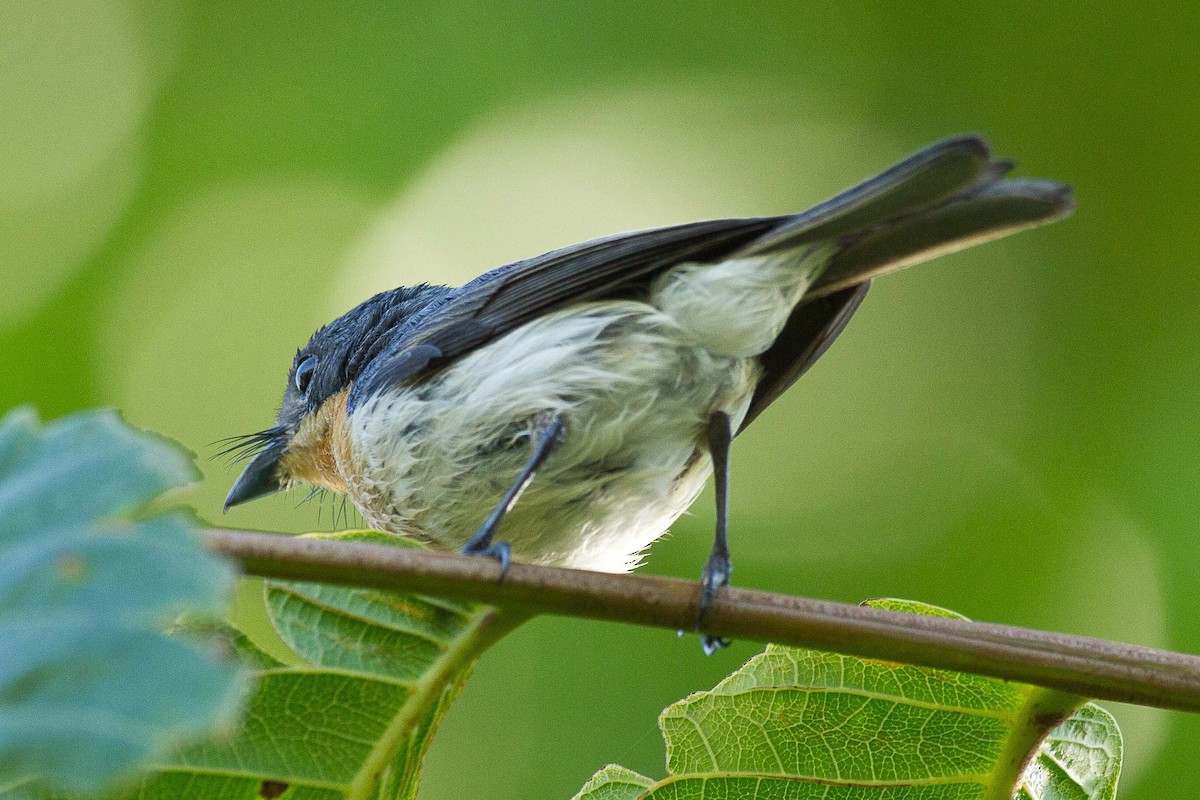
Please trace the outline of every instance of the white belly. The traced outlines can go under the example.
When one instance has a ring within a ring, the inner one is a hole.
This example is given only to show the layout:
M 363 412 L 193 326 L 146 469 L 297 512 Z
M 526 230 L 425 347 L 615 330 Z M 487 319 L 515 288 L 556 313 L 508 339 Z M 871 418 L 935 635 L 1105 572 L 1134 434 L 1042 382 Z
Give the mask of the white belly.
M 342 466 L 350 496 L 371 526 L 424 539 L 443 547 L 459 548 L 482 523 L 529 458 L 534 420 L 544 411 L 560 412 L 566 420 L 566 435 L 501 525 L 496 538 L 510 543 L 514 560 L 621 572 L 636 567 L 642 554 L 692 503 L 712 471 L 704 436 L 708 418 L 718 409 L 730 415 L 735 428 L 744 417 L 761 371 L 756 356 L 770 344 L 808 283 L 793 256 L 789 287 L 770 286 L 757 300 L 748 343 L 719 322 L 731 312 L 729 292 L 693 292 L 687 281 L 661 281 L 651 302 L 607 301 L 579 305 L 538 319 L 465 356 L 431 378 L 372 398 L 357 409 L 351 419 L 351 464 Z M 762 265 L 743 264 L 762 284 Z M 707 297 L 716 307 L 702 307 Z

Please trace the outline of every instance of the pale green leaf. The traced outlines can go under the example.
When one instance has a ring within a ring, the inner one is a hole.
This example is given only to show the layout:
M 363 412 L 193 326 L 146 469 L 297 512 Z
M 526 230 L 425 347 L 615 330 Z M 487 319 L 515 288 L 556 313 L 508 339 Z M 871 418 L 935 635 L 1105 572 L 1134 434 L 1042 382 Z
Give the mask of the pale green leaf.
M 248 662 L 260 667 L 258 688 L 251 699 L 244 726 L 234 737 L 184 748 L 129 797 L 183 800 L 229 800 L 279 796 L 285 800 L 398 800 L 415 797 L 421 760 L 439 721 L 457 695 L 479 653 L 523 619 L 492 608 L 437 599 L 308 583 L 266 582 L 265 599 L 271 622 L 295 656 L 294 663 L 281 664 L 252 646 L 245 638 L 234 634 L 229 640 Z M 322 536 L 340 540 L 368 539 L 401 546 L 400 540 L 380 534 L 348 533 Z
M 743 798 L 804 800 L 1112 800 L 1120 768 L 1121 738 L 1113 719 L 1083 698 L 1031 686 L 954 672 L 772 645 L 714 688 L 693 695 L 667 708 L 659 718 L 667 749 L 668 779 L 655 783 L 620 768 L 606 767 L 586 785 L 577 798 L 725 799 Z M 871 604 L 907 612 L 954 616 L 951 612 L 909 601 L 876 601 Z
M 186 518 L 176 514 L 132 522 L 127 515 L 165 491 L 192 480 L 190 459 L 170 443 L 130 429 L 111 412 L 77 414 L 42 427 L 30 411 L 18 410 L 0 420 L 0 796 L 13 797 L 44 790 L 93 791 L 180 743 L 230 720 L 243 686 L 238 667 L 195 638 L 164 633 L 174 616 L 185 613 L 222 614 L 234 577 L 232 567 L 204 550 Z
M 608 765 L 595 774 L 572 800 L 634 800 L 655 786 L 655 780 L 617 765 Z
M 1115 721 L 1107 711 L 1092 703 L 1079 708 L 1072 717 L 1051 732 L 1024 773 L 1015 800 L 1110 800 L 1115 797 L 1120 769 L 1123 743 Z

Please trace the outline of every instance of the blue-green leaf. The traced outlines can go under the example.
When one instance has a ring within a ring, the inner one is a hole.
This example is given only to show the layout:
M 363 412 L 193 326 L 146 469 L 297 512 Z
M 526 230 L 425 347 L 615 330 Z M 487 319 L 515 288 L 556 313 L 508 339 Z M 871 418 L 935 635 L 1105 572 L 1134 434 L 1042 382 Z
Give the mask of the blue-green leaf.
M 134 520 L 128 515 L 164 492 L 192 480 L 194 473 L 188 456 L 166 441 L 130 429 L 114 413 L 79 413 L 43 427 L 29 410 L 16 410 L 0 421 L 0 794 L 38 787 L 71 793 L 96 791 L 177 745 L 230 719 L 243 688 L 242 672 L 195 638 L 167 635 L 165 629 L 179 613 L 221 614 L 235 576 L 230 565 L 206 552 L 182 514 Z

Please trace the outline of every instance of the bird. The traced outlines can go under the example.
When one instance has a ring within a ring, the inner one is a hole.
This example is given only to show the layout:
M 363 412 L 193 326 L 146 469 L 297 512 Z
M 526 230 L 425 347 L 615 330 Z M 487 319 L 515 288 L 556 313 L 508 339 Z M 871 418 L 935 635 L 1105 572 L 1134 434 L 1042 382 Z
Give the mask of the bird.
M 346 495 L 370 527 L 442 548 L 498 560 L 501 580 L 511 561 L 613 572 L 630 571 L 714 477 L 717 511 L 713 546 L 701 572 L 696 628 L 733 571 L 729 545 L 729 455 L 732 442 L 823 355 L 854 315 L 874 278 L 932 258 L 1062 218 L 1075 207 L 1069 186 L 1045 179 L 1007 177 L 1015 162 L 994 158 L 984 138 L 967 134 L 933 144 L 835 197 L 798 214 L 704 221 L 625 233 L 576 244 L 491 270 L 459 287 L 424 284 L 380 292 L 313 333 L 292 361 L 276 425 L 238 438 L 229 450 L 248 461 L 225 500 L 225 509 L 299 483 Z M 709 654 L 728 642 L 703 633 L 702 646 Z

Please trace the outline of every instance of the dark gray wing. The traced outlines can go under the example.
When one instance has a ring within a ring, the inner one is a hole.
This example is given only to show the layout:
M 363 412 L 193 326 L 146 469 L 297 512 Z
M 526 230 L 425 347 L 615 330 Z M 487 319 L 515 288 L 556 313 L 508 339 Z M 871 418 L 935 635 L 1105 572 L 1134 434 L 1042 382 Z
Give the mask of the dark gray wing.
M 348 403 L 351 412 L 367 397 L 443 364 L 493 340 L 531 320 L 572 303 L 601 298 L 625 296 L 647 287 L 654 277 L 677 264 L 690 261 L 716 261 L 741 248 L 792 217 L 708 221 L 618 235 L 574 245 L 494 270 L 464 285 L 440 305 L 396 331 L 396 339 L 363 371 L 352 390 Z
M 770 349 L 759 358 L 765 372 L 754 392 L 749 409 L 739 428 L 738 433 L 744 430 L 763 410 L 780 396 L 806 372 L 825 352 L 845 327 L 867 293 L 871 282 L 867 282 L 803 303 L 797 307 Z
M 357 380 L 349 398 L 349 411 L 375 393 L 438 367 L 546 313 L 580 301 L 634 295 L 664 271 L 683 262 L 714 262 L 730 257 L 763 254 L 801 246 L 819 239 L 837 243 L 828 267 L 794 313 L 785 338 L 767 353 L 769 386 L 752 409 L 755 415 L 820 355 L 849 319 L 862 294 L 838 294 L 871 278 L 933 256 L 1060 217 L 1071 209 L 1067 188 L 1042 180 L 1002 180 L 1012 162 L 993 160 L 983 139 L 967 136 L 935 144 L 869 180 L 801 214 L 781 217 L 709 221 L 625 234 L 575 245 L 495 270 L 471 282 L 398 331 Z M 841 299 L 830 305 L 812 306 L 820 298 L 837 294 Z M 803 319 L 811 307 L 817 315 L 810 323 Z

